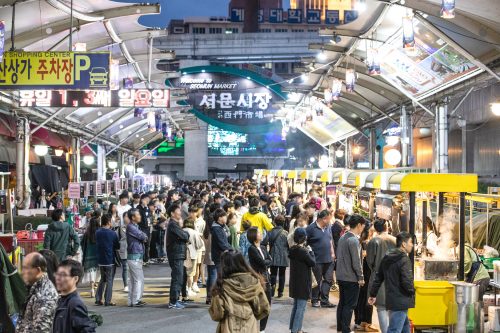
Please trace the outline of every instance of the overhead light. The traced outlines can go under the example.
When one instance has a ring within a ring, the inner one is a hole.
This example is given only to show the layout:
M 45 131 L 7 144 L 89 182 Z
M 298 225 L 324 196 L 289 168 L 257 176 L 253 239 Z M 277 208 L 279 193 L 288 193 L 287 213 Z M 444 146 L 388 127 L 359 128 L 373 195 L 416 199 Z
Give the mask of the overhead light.
M 64 150 L 60 148 L 56 148 L 54 151 L 55 155 L 58 157 L 62 156 L 64 154 Z
M 140 167 L 139 166 L 136 170 L 137 173 L 139 174 L 143 174 L 144 172 L 144 168 Z
M 325 52 L 323 51 L 325 50 L 320 50 L 322 51 L 317 54 L 317 59 L 321 61 L 322 61 L 326 60 L 327 56 Z
M 292 77 L 291 79 L 289 79 L 288 83 L 291 84 L 295 81 L 294 80 Z
M 121 129 L 125 128 L 124 127 L 122 124 L 118 127 Z
M 355 146 L 352 150 L 353 154 L 356 155 L 360 154 L 361 149 L 360 148 L 359 146 Z
M 389 150 L 387 150 L 384 155 L 384 161 L 388 164 L 392 166 L 397 166 L 401 162 L 402 156 L 398 149 L 391 149 Z
M 247 80 L 251 80 L 251 79 L 248 75 L 247 78 L 246 76 Z
M 303 73 L 301 76 L 302 80 L 305 81 L 307 80 L 308 76 L 306 73 Z
M 105 20 L 105 16 L 97 16 L 85 14 L 75 10 L 76 9 L 72 9 L 63 3 L 57 0 L 47 0 L 48 3 L 52 6 L 70 15 L 72 14 L 74 18 L 85 21 L 93 22 Z
M 85 155 L 83 158 L 83 160 L 84 164 L 88 165 L 92 165 L 93 164 L 95 160 L 94 156 L 90 155 Z
M 336 150 L 335 154 L 337 158 L 342 158 L 344 155 L 344 151 L 341 149 L 337 149 L 339 150 Z
M 109 161 L 108 163 L 108 167 L 113 170 L 117 169 L 118 165 L 118 162 L 116 161 Z
M 137 139 L 139 136 L 139 134 L 136 134 Z
M 205 73 L 207 71 L 204 69 L 200 72 Z
M 102 116 L 103 113 L 100 111 L 98 111 L 97 114 L 98 116 Z
M 497 101 L 490 104 L 492 113 L 496 116 L 500 116 L 500 100 L 497 100 Z
M 139 139 L 142 141 L 144 141 L 144 138 Z
M 455 17 L 455 0 L 442 0 L 442 3 L 440 16 L 443 18 L 447 19 L 451 19 Z
M 125 167 L 126 171 L 131 172 L 134 170 L 134 166 L 132 165 L 126 165 Z
M 309 159 L 311 163 L 314 163 L 316 161 L 315 157 L 312 157 Z
M 34 147 L 34 151 L 36 155 L 40 156 L 44 156 L 47 155 L 48 151 L 48 146 L 44 145 L 35 145 Z
M 322 155 L 319 160 L 318 163 L 318 164 L 321 169 L 325 169 L 328 168 L 329 163 L 328 158 L 328 156 L 324 155 Z
M 111 119 L 113 118 L 109 119 L 109 123 L 113 123 L 113 119 Z

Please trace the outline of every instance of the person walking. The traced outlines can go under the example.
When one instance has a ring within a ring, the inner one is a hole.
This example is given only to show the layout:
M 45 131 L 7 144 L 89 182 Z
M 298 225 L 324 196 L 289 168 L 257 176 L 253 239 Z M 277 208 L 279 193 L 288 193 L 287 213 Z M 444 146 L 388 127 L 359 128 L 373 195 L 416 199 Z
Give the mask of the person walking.
M 324 210 L 318 213 L 317 220 L 309 225 L 306 229 L 308 244 L 312 249 L 315 255 L 316 264 L 313 270 L 318 286 L 312 289 L 312 306 L 315 307 L 334 308 L 336 306 L 329 301 L 329 294 L 333 279 L 334 262 L 335 254 L 334 256 L 332 237 L 329 226 L 332 215 L 328 210 Z
M 236 251 L 229 251 L 223 253 L 221 257 L 221 275 L 212 291 L 212 301 L 209 310 L 210 315 L 213 320 L 218 322 L 217 333 L 254 333 L 258 332 L 258 328 L 257 321 L 267 317 L 270 312 L 270 306 L 265 293 L 260 276 L 253 271 L 249 266 L 241 253 Z
M 116 304 L 112 302 L 113 282 L 116 268 L 115 265 L 115 259 L 116 253 L 120 248 L 118 237 L 115 231 L 112 230 L 112 221 L 113 217 L 109 214 L 104 214 L 101 219 L 101 228 L 96 231 L 96 242 L 99 268 L 101 276 L 96 295 L 96 305 L 115 306 Z M 104 292 L 105 290 L 104 303 L 102 302 Z
M 310 299 L 312 290 L 312 268 L 316 266 L 315 257 L 310 246 L 306 246 L 307 234 L 305 228 L 297 228 L 294 232 L 294 244 L 289 250 L 290 266 L 289 297 L 293 298 L 293 306 L 291 314 L 289 328 L 292 333 L 305 333 L 302 329 L 307 302 Z
M 100 221 L 98 218 L 92 217 L 87 225 L 81 244 L 82 250 L 82 263 L 84 270 L 84 274 L 83 281 L 89 281 L 91 289 L 90 297 L 94 299 L 97 285 L 99 270 L 98 260 L 97 256 L 96 233 L 100 226 Z
M 141 220 L 141 215 L 137 209 L 129 210 L 128 215 L 130 222 L 127 226 L 126 230 L 127 242 L 127 262 L 130 280 L 129 282 L 128 301 L 128 307 L 140 306 L 147 304 L 141 300 L 144 286 L 143 261 L 144 250 L 145 246 L 144 245 L 147 241 L 147 235 L 139 229 L 138 224 Z
M 168 208 L 167 212 L 170 217 L 170 220 L 167 227 L 166 243 L 168 260 L 171 270 L 171 282 L 169 295 L 170 299 L 168 306 L 171 309 L 183 309 L 186 307 L 179 300 L 183 288 L 184 274 L 184 262 L 186 258 L 186 245 L 189 240 L 189 233 L 183 230 L 182 229 L 181 209 L 179 205 L 173 204 Z
M 382 260 L 370 292 L 369 304 L 375 304 L 376 300 L 381 284 L 385 282 L 386 300 L 386 308 L 389 312 L 389 325 L 387 331 L 389 333 L 410 333 L 410 325 L 408 317 L 408 309 L 415 307 L 415 291 L 412 264 L 409 255 L 413 248 L 413 243 L 412 236 L 406 232 L 401 232 L 396 237 L 396 248 L 389 250 Z
M 371 275 L 369 280 L 368 291 L 370 291 L 375 280 L 376 274 L 385 255 L 388 251 L 396 247 L 396 238 L 388 233 L 388 222 L 382 219 L 377 219 L 374 223 L 374 227 L 376 232 L 375 236 L 368 242 L 366 253 L 366 261 L 371 271 Z M 380 329 L 382 333 L 387 333 L 389 322 L 389 318 L 386 306 L 386 301 L 385 284 L 383 281 L 376 296 L 376 304 L 375 302 L 378 317 Z
M 357 305 L 360 289 L 365 284 L 362 266 L 362 252 L 359 237 L 365 227 L 365 220 L 362 216 L 355 214 L 348 219 L 350 230 L 343 235 L 339 241 L 337 255 L 337 263 L 336 274 L 338 281 L 340 291 L 338 308 L 337 309 L 337 331 L 344 333 L 351 333 L 351 323 L 353 312 Z
M 55 209 L 52 214 L 52 222 L 48 227 L 45 234 L 43 248 L 54 251 L 61 262 L 69 256 L 74 256 L 77 254 L 80 244 L 79 239 L 77 234 L 71 225 L 65 222 L 65 216 L 62 209 Z
M 83 276 L 83 268 L 79 262 L 71 259 L 62 262 L 59 266 L 56 275 L 56 283 L 57 289 L 61 296 L 58 301 L 51 333 L 96 333 L 96 324 L 89 318 L 87 308 L 80 297 L 77 289 L 77 285 Z
M 22 277 L 29 291 L 20 313 L 17 324 L 15 333 L 51 333 L 52 329 L 52 325 L 57 305 L 57 301 L 59 297 L 55 287 L 48 277 L 47 272 L 47 263 L 45 259 L 41 254 L 35 252 L 27 255 L 24 259 L 22 266 Z
M 272 259 L 267 250 L 265 246 L 261 245 L 262 240 L 263 236 L 260 230 L 256 227 L 251 227 L 247 232 L 248 239 L 251 244 L 248 251 L 250 265 L 256 272 L 262 276 L 265 282 L 265 291 L 267 298 L 269 302 L 269 306 L 271 306 L 272 293 L 270 281 L 269 268 L 272 262 Z M 265 328 L 266 328 L 269 317 L 268 316 L 260 319 L 260 333 L 265 332 Z
M 284 229 L 285 219 L 283 215 L 277 215 L 274 220 L 276 227 L 272 229 L 267 238 L 267 241 L 265 245 L 269 244 L 270 250 L 270 255 L 272 259 L 270 270 L 270 279 L 272 291 L 272 297 L 274 297 L 276 289 L 276 285 L 279 277 L 278 293 L 276 297 L 281 298 L 283 295 L 285 284 L 285 279 L 286 269 L 289 265 L 288 250 L 288 232 Z

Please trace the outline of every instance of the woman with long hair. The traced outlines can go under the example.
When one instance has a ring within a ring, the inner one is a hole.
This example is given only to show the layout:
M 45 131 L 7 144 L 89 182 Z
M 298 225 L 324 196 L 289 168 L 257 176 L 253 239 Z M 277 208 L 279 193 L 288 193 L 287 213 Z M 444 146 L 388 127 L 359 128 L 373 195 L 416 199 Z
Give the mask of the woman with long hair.
M 255 333 L 259 331 L 257 321 L 267 317 L 270 311 L 270 307 L 263 286 L 262 278 L 254 271 L 250 268 L 242 254 L 237 251 L 226 251 L 221 256 L 221 276 L 212 290 L 212 301 L 209 310 L 212 320 L 219 322 L 216 333 Z
M 90 222 L 87 227 L 84 235 L 82 241 L 82 263 L 84 270 L 84 274 L 83 281 L 89 281 L 91 289 L 91 298 L 94 298 L 97 286 L 98 271 L 99 271 L 97 254 L 96 237 L 96 232 L 100 225 L 100 219 L 95 216 L 91 218 Z
M 118 213 L 116 204 L 114 203 L 110 203 L 108 211 L 108 213 L 111 217 L 112 227 L 114 229 L 119 227 L 121 220 L 121 219 Z

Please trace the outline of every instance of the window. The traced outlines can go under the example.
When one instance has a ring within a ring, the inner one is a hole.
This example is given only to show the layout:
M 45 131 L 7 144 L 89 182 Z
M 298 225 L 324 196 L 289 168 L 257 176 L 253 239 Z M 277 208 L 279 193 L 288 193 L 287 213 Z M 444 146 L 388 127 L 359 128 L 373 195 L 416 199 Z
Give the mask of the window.
M 309 29 L 308 32 L 312 32 L 313 33 L 318 32 L 318 29 Z
M 276 28 L 275 31 L 277 33 L 284 33 L 288 32 L 288 29 Z
M 275 63 L 275 72 L 279 74 L 287 74 L 288 72 L 288 63 Z
M 304 29 L 292 29 L 292 32 L 299 33 L 300 32 L 304 32 Z
M 211 27 L 210 29 L 209 27 L 209 34 L 222 34 L 222 28 L 215 28 Z
M 269 28 L 263 28 L 258 30 L 260 31 L 258 32 L 263 33 L 271 33 L 271 29 Z
M 205 34 L 206 29 L 203 27 L 193 27 L 193 34 Z
M 228 34 L 238 33 L 239 31 L 239 29 L 237 28 L 226 28 L 225 33 Z

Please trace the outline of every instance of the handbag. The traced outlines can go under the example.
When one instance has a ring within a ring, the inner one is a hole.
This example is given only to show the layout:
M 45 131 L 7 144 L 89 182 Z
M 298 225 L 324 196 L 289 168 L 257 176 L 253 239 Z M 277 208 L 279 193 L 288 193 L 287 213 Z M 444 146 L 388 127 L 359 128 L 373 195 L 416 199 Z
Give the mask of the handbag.
M 475 278 L 480 268 L 483 263 L 476 252 L 473 248 L 467 245 L 465 246 L 469 248 L 474 252 L 474 253 L 476 257 L 476 261 L 471 264 L 471 268 L 469 272 L 467 274 L 464 282 L 473 283 Z
M 16 233 L 16 236 L 17 240 L 27 240 L 32 239 L 32 225 L 31 223 L 27 223 L 25 227 L 25 230 L 21 230 Z

